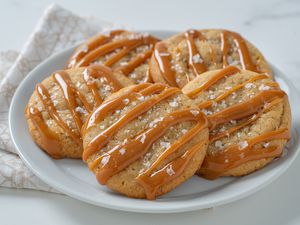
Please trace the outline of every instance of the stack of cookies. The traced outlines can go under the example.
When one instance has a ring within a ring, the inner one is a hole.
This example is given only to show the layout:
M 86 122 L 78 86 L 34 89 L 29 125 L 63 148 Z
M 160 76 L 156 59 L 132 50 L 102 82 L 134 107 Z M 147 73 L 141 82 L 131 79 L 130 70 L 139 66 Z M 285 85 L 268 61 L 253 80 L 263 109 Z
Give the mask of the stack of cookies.
M 115 30 L 110 32 L 97 35 L 78 47 L 69 59 L 64 70 L 56 71 L 37 86 L 25 110 L 30 134 L 41 149 L 55 159 L 68 158 L 82 159 L 94 174 L 99 183 L 130 197 L 152 199 L 169 192 L 195 174 L 207 179 L 214 179 L 224 176 L 243 176 L 262 168 L 281 155 L 286 144 L 290 137 L 291 127 L 291 114 L 287 95 L 272 77 L 272 70 L 259 50 L 237 33 L 225 30 L 189 30 L 161 41 L 152 35 L 120 30 Z

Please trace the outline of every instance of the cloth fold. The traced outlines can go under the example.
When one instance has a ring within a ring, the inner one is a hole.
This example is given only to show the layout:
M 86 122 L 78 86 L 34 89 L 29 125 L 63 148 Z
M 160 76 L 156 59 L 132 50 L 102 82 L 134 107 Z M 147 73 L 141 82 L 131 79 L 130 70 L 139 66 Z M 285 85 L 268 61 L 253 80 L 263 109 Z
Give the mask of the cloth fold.
M 97 33 L 112 29 L 120 28 L 120 26 L 104 21 L 100 21 L 95 18 L 87 18 L 79 16 L 57 5 L 51 5 L 45 11 L 33 32 L 24 46 L 20 53 L 13 51 L 4 52 L 0 53 L 0 144 L 0 186 L 20 188 L 28 188 L 46 191 L 57 192 L 34 175 L 23 163 L 17 154 L 10 137 L 8 123 L 8 113 L 11 100 L 15 91 L 19 84 L 30 71 L 49 56 L 75 44 Z

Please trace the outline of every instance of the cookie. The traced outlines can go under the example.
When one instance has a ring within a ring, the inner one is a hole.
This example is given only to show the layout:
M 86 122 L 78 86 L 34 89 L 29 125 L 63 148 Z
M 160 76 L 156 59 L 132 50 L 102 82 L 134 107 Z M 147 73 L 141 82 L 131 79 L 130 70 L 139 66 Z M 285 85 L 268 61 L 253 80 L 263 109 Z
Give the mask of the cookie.
M 231 65 L 237 66 L 242 69 L 263 73 L 272 74 L 270 67 L 265 59 L 258 49 L 246 40 L 239 34 L 235 32 L 224 30 L 190 30 L 176 35 L 157 43 L 153 54 L 150 61 L 150 72 L 154 81 L 160 83 L 166 83 L 172 86 L 181 88 L 200 74 L 212 70 L 221 69 Z
M 158 39 L 148 34 L 119 30 L 116 30 L 100 34 L 93 37 L 76 49 L 67 64 L 67 68 L 75 68 L 92 64 L 102 64 L 112 68 L 113 72 L 119 74 L 126 76 L 135 83 L 151 82 L 151 78 L 148 69 L 148 62 L 152 54 L 154 46 Z
M 196 78 L 185 86 L 182 91 L 189 96 L 208 117 L 210 125 L 210 144 L 209 144 L 206 157 L 198 172 L 202 176 L 209 179 L 214 179 L 220 176 L 240 176 L 248 174 L 265 166 L 277 157 L 281 155 L 289 137 L 290 139 L 291 125 L 291 114 L 287 95 L 282 91 L 277 83 L 268 75 L 245 70 L 241 70 L 236 67 L 230 66 L 224 69 L 206 72 Z
M 109 68 L 103 66 L 96 65 L 85 68 L 81 68 L 57 71 L 37 85 L 29 101 L 25 111 L 30 133 L 35 142 L 47 153 L 54 158 L 81 158 L 83 149 L 82 147 L 81 130 L 82 125 L 87 117 L 88 113 L 92 111 L 95 107 L 101 104 L 104 99 L 112 93 L 133 83 L 128 78 L 119 76 L 115 77 Z
M 87 163 L 89 168 L 96 176 L 99 183 L 105 185 L 115 191 L 131 197 L 153 199 L 170 191 L 193 175 L 205 157 L 208 140 L 207 120 L 203 113 L 179 89 L 162 84 L 145 83 L 122 89 L 111 96 L 89 116 L 83 128 L 83 141 L 84 147 L 83 160 Z

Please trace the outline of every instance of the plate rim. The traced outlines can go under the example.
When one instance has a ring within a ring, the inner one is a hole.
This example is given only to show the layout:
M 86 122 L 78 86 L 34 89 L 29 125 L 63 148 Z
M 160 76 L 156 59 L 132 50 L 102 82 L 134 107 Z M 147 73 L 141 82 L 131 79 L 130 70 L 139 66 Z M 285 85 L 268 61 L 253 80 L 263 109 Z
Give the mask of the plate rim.
M 44 60 L 32 70 L 28 74 L 21 82 L 16 89 L 9 108 L 9 114 L 8 118 L 9 122 L 9 128 L 10 136 L 18 153 L 21 158 L 34 174 L 36 175 L 43 181 L 59 191 L 74 198 L 94 205 L 117 210 L 134 212 L 145 213 L 171 213 L 193 211 L 200 209 L 202 209 L 214 207 L 238 200 L 250 195 L 270 184 L 285 172 L 295 160 L 299 152 L 299 142 L 291 154 L 293 154 L 291 159 L 287 160 L 284 165 L 278 173 L 274 175 L 265 182 L 263 184 L 257 185 L 253 188 L 232 196 L 226 197 L 210 203 L 200 203 L 196 201 L 186 206 L 172 207 L 168 204 L 169 208 L 163 208 L 159 207 L 155 209 L 151 208 L 141 208 L 138 206 L 127 205 L 127 207 L 108 202 L 100 202 L 85 198 L 77 192 L 58 182 L 54 179 L 50 179 L 44 175 L 41 171 L 34 167 L 30 161 L 21 149 L 23 149 L 13 135 L 14 131 L 13 114 L 15 113 L 13 109 L 16 104 L 18 104 L 18 94 L 33 74 L 40 70 L 56 58 L 70 51 L 72 51 L 79 45 L 74 45 L 74 46 L 64 49 Z M 275 75 L 278 74 L 286 82 L 299 101 L 300 96 L 298 91 L 293 84 L 284 73 L 280 71 L 277 67 L 270 63 L 270 65 Z M 175 32 L 171 31 L 157 30 L 148 30 L 149 33 L 166 33 L 170 34 Z M 299 132 L 295 125 L 293 124 L 293 130 L 297 135 Z M 293 123 L 295 118 L 292 118 Z

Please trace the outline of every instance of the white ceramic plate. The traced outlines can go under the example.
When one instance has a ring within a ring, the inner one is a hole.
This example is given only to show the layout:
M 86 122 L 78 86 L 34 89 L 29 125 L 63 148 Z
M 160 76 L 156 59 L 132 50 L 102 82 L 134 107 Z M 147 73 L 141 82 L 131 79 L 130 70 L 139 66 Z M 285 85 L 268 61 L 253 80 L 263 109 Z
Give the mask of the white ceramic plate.
M 10 129 L 13 141 L 21 157 L 32 171 L 45 182 L 63 193 L 80 200 L 96 205 L 109 208 L 127 211 L 154 213 L 161 213 L 180 212 L 213 207 L 240 199 L 266 186 L 282 174 L 291 164 L 298 152 L 299 140 L 298 142 L 299 109 L 298 105 L 300 101 L 297 91 L 285 75 L 273 66 L 273 70 L 277 81 L 280 83 L 282 88 L 288 93 L 293 112 L 293 136 L 288 148 L 288 153 L 283 157 L 279 158 L 263 169 L 250 175 L 240 178 L 221 178 L 214 181 L 209 181 L 195 176 L 168 194 L 153 201 L 127 198 L 111 191 L 104 186 L 100 186 L 93 175 L 80 160 L 72 160 L 68 159 L 58 160 L 54 160 L 47 155 L 34 143 L 29 134 L 23 112 L 26 105 L 37 83 L 40 82 L 54 71 L 62 68 L 75 48 L 70 48 L 55 55 L 46 60 L 34 69 L 22 82 L 16 92 L 12 101 L 9 116 Z M 172 35 L 173 32 L 154 31 L 150 33 L 162 38 Z

